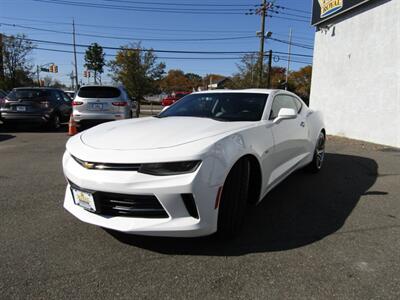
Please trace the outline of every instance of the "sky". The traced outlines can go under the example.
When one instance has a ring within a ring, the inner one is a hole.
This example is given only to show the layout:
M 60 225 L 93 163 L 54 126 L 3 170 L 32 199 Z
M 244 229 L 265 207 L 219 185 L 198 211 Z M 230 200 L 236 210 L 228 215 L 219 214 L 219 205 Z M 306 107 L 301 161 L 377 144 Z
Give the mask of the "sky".
M 0 0 L 0 32 L 6 35 L 23 33 L 30 39 L 58 42 L 70 44 L 72 40 L 72 19 L 76 24 L 76 44 L 86 45 L 96 42 L 105 47 L 117 47 L 141 41 L 142 47 L 160 50 L 208 51 L 259 51 L 260 41 L 256 34 L 261 28 L 261 16 L 246 13 L 254 11 L 257 4 L 261 4 L 262 0 L 208 0 L 204 1 L 186 0 L 52 0 Z M 272 37 L 265 42 L 265 49 L 275 52 L 273 66 L 287 66 L 288 41 L 290 27 L 293 31 L 293 40 L 292 53 L 302 55 L 292 57 L 291 69 L 296 70 L 312 62 L 314 29 L 310 24 L 311 0 L 276 0 L 274 9 L 266 19 L 266 31 L 272 31 Z M 159 60 L 165 62 L 167 69 L 181 69 L 186 73 L 190 72 L 202 75 L 213 73 L 229 76 L 236 72 L 241 54 L 220 53 L 216 54 L 157 53 Z M 73 54 L 37 49 L 31 55 L 32 62 L 35 66 L 53 62 L 59 66 L 59 74 L 49 74 L 41 73 L 41 76 L 50 75 L 66 84 L 70 83 L 69 75 L 73 69 Z M 35 42 L 36 47 L 66 51 L 73 51 L 72 46 Z M 87 82 L 83 75 L 84 55 L 78 54 L 77 58 L 79 78 Z M 117 50 L 105 49 L 109 61 Z M 102 82 L 110 82 L 108 75 L 104 73 Z M 77 52 L 83 52 L 85 48 L 78 47 Z

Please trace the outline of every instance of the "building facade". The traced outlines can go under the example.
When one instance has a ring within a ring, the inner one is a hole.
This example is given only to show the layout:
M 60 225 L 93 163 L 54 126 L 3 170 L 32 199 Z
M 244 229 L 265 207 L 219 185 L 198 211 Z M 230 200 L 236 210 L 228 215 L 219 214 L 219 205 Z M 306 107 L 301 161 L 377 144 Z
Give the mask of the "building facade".
M 396 147 L 400 147 L 400 0 L 314 0 L 313 7 L 313 23 L 316 27 L 310 102 L 311 108 L 322 111 L 325 119 L 328 134 L 337 135 Z

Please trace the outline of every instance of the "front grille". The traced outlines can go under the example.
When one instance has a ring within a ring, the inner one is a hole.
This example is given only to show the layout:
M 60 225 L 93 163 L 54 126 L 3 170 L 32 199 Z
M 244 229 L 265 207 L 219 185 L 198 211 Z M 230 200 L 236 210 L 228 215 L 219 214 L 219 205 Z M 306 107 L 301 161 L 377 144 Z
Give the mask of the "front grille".
M 113 193 L 89 190 L 81 188 L 70 181 L 69 182 L 72 188 L 90 193 L 92 194 L 95 202 L 96 210 L 94 213 L 106 216 L 124 216 L 129 217 L 152 218 L 168 218 L 168 214 L 162 206 L 155 195 L 134 195 Z
M 141 164 L 129 164 L 109 163 L 104 163 L 90 162 L 84 161 L 75 157 L 71 155 L 74 160 L 78 163 L 85 168 L 90 169 L 100 170 L 115 171 L 138 171 L 140 168 Z
M 154 195 L 131 195 L 100 192 L 95 192 L 94 196 L 97 212 L 100 214 L 110 216 L 127 216 L 132 217 L 155 218 L 167 218 L 168 215 L 158 200 Z

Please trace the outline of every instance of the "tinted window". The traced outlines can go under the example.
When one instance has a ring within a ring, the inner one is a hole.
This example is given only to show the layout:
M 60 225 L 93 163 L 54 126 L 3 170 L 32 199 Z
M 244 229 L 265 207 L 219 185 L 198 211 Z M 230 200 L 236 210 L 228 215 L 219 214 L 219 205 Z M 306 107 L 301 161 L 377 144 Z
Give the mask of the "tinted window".
M 71 102 L 72 100 L 71 99 L 66 93 L 62 92 L 61 93 L 62 97 L 65 102 Z
M 78 96 L 84 98 L 115 98 L 120 97 L 121 93 L 119 89 L 118 88 L 110 87 L 104 87 L 100 86 L 96 87 L 81 87 L 78 93 Z
M 264 94 L 246 93 L 208 93 L 206 94 L 194 94 L 188 95 L 160 114 L 159 117 L 183 116 L 190 117 L 195 117 L 210 118 L 223 121 L 256 121 L 261 120 L 268 95 Z
M 61 92 L 57 91 L 54 91 L 54 95 L 56 100 L 58 101 L 62 101 L 63 100 L 63 96 Z
M 14 90 L 7 95 L 7 98 L 12 101 L 23 100 L 36 101 L 40 101 L 44 99 L 47 99 L 51 97 L 51 93 L 49 90 L 31 89 L 17 89 L 19 90 Z
M 287 95 L 277 95 L 274 99 L 271 110 L 270 119 L 275 119 L 278 115 L 281 108 L 291 108 L 295 110 L 297 113 L 298 109 L 293 98 L 291 96 Z

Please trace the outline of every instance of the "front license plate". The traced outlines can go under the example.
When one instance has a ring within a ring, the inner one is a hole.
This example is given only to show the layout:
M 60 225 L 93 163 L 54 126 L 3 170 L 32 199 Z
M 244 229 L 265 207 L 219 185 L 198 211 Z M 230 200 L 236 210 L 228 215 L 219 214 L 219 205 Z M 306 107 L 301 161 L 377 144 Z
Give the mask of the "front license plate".
M 90 109 L 95 110 L 99 110 L 97 111 L 102 110 L 103 110 L 104 106 L 103 103 L 91 103 L 90 105 Z
M 93 195 L 90 193 L 74 189 L 72 189 L 73 196 L 75 204 L 76 204 L 86 209 L 94 212 L 96 209 Z
M 26 107 L 24 106 L 17 106 L 16 109 L 18 111 L 26 111 Z

